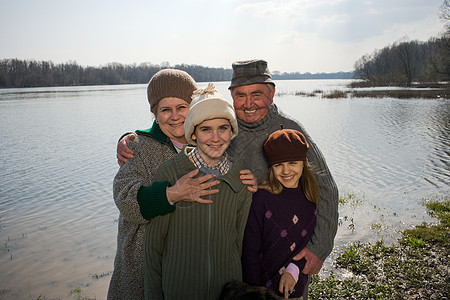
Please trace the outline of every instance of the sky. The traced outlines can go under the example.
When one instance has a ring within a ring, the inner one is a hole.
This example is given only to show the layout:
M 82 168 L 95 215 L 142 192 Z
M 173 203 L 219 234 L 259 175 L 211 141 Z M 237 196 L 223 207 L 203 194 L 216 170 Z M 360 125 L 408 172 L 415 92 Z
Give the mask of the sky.
M 146 63 L 175 65 L 182 64 L 230 68 L 233 61 L 259 58 L 267 60 L 271 71 L 309 73 L 349 72 L 353 70 L 354 63 L 361 57 L 399 41 L 410 40 L 426 41 L 432 37 L 439 37 L 444 31 L 444 23 L 439 18 L 439 8 L 444 0 L 257 0 L 253 1 L 235 0 L 129 0 L 123 1 L 107 0 L 82 0 L 72 1 L 50 0 L 0 0 L 0 60 L 12 58 L 51 61 L 55 64 L 73 62 L 83 66 L 103 66 L 109 63 L 136 64 Z

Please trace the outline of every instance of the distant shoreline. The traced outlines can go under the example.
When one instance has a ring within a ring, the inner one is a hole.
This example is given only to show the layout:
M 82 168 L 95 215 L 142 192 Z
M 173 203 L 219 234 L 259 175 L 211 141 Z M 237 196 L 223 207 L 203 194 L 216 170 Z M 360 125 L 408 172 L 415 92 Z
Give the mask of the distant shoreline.
M 317 97 L 330 99 L 347 98 L 386 98 L 409 99 L 450 99 L 450 83 L 419 83 L 415 84 L 411 87 L 391 86 L 371 86 L 364 83 L 360 84 L 351 83 L 347 86 L 348 90 L 342 89 L 336 89 L 331 91 L 315 90 L 311 92 L 297 91 L 289 93 L 277 92 L 276 96 L 280 97 L 292 94 L 296 96 Z
M 59 64 L 55 64 L 51 61 L 20 60 L 18 59 L 4 59 L 0 61 L 0 88 L 54 87 L 71 86 L 106 85 L 129 84 L 146 84 L 155 73 L 163 69 L 171 68 L 185 71 L 193 77 L 196 82 L 209 82 L 230 81 L 233 72 L 231 68 L 217 68 L 194 65 L 181 64 L 172 66 L 147 63 L 128 65 L 117 63 L 111 63 L 101 67 L 81 66 L 74 62 Z M 308 72 L 302 74 L 298 72 L 286 73 L 288 72 L 272 71 L 272 78 L 276 80 L 303 79 L 353 79 L 354 72 L 317 73 L 313 74 Z
M 355 97 L 364 98 L 368 97 L 377 98 L 389 98 L 410 99 L 414 98 L 433 99 L 449 99 L 450 95 L 450 84 L 447 82 L 422 82 L 414 83 L 409 87 L 396 86 L 392 90 L 393 86 L 375 86 L 371 85 L 367 82 L 353 82 L 348 86 L 352 89 L 348 92 L 351 97 Z M 371 88 L 368 90 L 361 90 L 364 88 Z M 355 90 L 354 88 L 358 89 L 360 90 Z
M 438 89 L 416 90 L 407 89 L 393 90 L 377 90 L 355 91 L 349 91 L 348 95 L 353 98 L 386 98 L 409 99 L 450 99 L 450 89 L 449 88 L 445 89 Z

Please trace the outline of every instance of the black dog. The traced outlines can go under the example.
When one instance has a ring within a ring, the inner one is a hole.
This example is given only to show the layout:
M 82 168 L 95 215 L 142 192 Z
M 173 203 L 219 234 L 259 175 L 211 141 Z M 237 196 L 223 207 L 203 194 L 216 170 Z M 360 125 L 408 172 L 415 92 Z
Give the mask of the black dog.
M 283 299 L 278 296 L 272 291 L 264 287 L 251 286 L 245 283 L 237 281 L 230 281 L 224 285 L 219 300 L 278 300 Z

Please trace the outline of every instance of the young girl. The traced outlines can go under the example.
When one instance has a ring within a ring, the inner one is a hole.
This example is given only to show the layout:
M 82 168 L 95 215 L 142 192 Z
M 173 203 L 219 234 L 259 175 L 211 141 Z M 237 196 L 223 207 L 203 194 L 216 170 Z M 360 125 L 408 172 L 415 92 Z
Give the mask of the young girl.
M 269 179 L 260 186 L 260 190 L 253 195 L 253 199 L 244 236 L 242 261 L 244 282 L 252 285 L 265 286 L 284 295 L 285 300 L 289 297 L 296 298 L 302 297 L 309 276 L 301 273 L 306 260 L 293 261 L 293 257 L 306 246 L 315 228 L 317 211 L 316 207 L 319 197 L 319 188 L 306 155 L 309 146 L 303 134 L 298 131 L 283 128 L 270 135 L 263 145 L 264 153 L 270 168 Z

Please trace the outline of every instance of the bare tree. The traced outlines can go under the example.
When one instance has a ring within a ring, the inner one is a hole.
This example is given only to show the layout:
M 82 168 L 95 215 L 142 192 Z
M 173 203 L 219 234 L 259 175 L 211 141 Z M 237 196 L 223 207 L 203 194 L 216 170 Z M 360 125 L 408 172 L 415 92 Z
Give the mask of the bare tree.
M 435 72 L 443 76 L 443 80 L 450 80 L 450 36 L 449 32 L 445 33 L 440 39 L 435 40 L 433 44 L 433 50 L 430 56 L 430 63 L 433 68 Z
M 403 41 L 405 42 L 401 42 L 394 44 L 394 49 L 395 51 L 398 55 L 400 65 L 400 69 L 401 69 L 403 74 L 405 77 L 405 82 L 407 87 L 411 87 L 412 77 L 412 63 L 413 55 L 412 51 L 411 42 Z
M 354 65 L 355 71 L 355 77 L 358 78 L 365 80 L 371 81 L 373 76 L 372 66 L 373 62 L 372 63 L 373 59 L 372 55 L 366 54 L 356 61 Z
M 450 20 L 450 1 L 448 0 L 444 0 L 443 4 L 440 7 L 439 15 L 441 19 L 447 21 L 445 20 Z
M 450 1 L 448 0 L 444 0 L 443 4 L 440 7 L 439 12 L 439 16 L 441 20 L 445 22 L 446 34 L 448 36 L 450 32 Z

